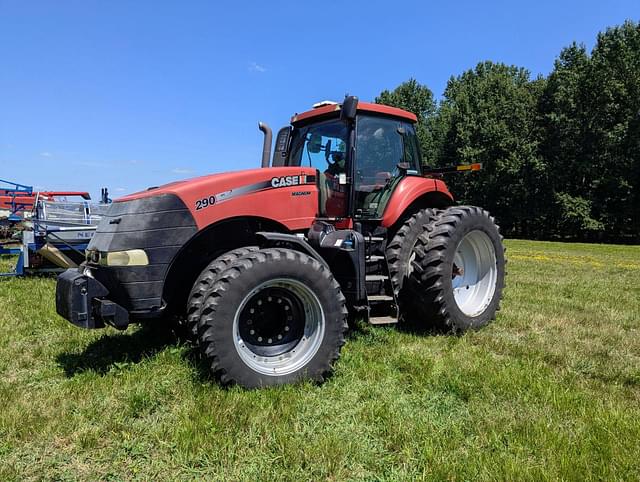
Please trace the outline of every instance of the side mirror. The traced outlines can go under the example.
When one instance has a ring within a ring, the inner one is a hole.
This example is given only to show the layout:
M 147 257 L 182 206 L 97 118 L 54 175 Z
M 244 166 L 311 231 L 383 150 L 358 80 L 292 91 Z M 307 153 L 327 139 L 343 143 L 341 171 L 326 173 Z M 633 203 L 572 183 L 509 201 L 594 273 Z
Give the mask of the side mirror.
M 340 119 L 343 120 L 353 121 L 356 117 L 358 101 L 358 97 L 354 96 L 346 96 L 342 104 L 341 109 Z
M 331 152 L 331 140 L 330 138 L 327 142 L 326 146 L 324 147 L 325 151 L 325 161 L 329 162 L 329 160 Z
M 322 143 L 321 145 L 322 140 L 321 136 L 317 134 L 312 134 L 307 144 L 307 149 L 309 153 L 315 154 L 320 152 L 322 147 Z

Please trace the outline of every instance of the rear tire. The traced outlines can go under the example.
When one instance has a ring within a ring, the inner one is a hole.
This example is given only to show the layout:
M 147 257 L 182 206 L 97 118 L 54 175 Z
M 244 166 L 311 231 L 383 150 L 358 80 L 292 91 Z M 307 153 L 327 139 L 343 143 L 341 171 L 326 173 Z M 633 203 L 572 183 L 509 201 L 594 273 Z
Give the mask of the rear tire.
M 330 374 L 333 363 L 338 359 L 347 327 L 347 313 L 344 297 L 337 282 L 327 268 L 307 254 L 288 249 L 270 248 L 248 253 L 239 258 L 220 274 L 206 293 L 200 309 L 197 324 L 200 348 L 214 375 L 224 384 L 236 383 L 247 388 L 252 388 L 296 382 L 305 379 L 321 382 Z
M 422 318 L 452 331 L 459 332 L 482 327 L 494 319 L 502 296 L 505 273 L 505 262 L 504 249 L 498 227 L 488 212 L 478 207 L 468 206 L 456 206 L 438 212 L 435 218 L 418 238 L 414 250 L 413 270 L 410 276 L 411 290 L 421 294 Z
M 434 209 L 422 209 L 408 218 L 398 230 L 387 246 L 386 255 L 392 287 L 399 306 L 400 315 L 399 322 L 405 325 L 412 325 L 423 316 L 422 300 L 419 292 L 415 293 L 411 288 L 411 283 L 407 282 L 413 269 L 412 263 L 415 258 L 414 248 L 420 235 L 424 233 L 429 225 L 436 219 L 438 211 Z

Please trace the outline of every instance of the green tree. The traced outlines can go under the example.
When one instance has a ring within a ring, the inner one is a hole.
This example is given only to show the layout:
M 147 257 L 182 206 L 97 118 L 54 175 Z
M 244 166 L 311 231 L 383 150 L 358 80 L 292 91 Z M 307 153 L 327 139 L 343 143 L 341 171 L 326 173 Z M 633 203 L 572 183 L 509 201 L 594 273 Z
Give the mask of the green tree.
M 608 232 L 619 236 L 640 235 L 640 184 L 638 175 L 640 168 L 640 25 L 629 21 L 621 26 L 610 28 L 599 34 L 597 43 L 592 53 L 589 72 L 585 85 L 589 100 L 590 116 L 589 132 L 593 137 L 593 151 L 589 159 L 601 172 L 594 180 L 592 198 L 596 215 L 602 219 Z
M 439 165 L 483 163 L 483 170 L 477 173 L 449 177 L 448 182 L 460 202 L 482 206 L 491 211 L 499 220 L 504 231 L 511 235 L 537 237 L 546 217 L 545 204 L 549 201 L 544 193 L 547 167 L 539 152 L 541 130 L 538 119 L 538 104 L 545 83 L 543 79 L 531 80 L 528 70 L 499 63 L 484 62 L 458 76 L 449 80 L 436 118 L 433 123 L 439 130 L 435 142 Z
M 589 57 L 584 47 L 573 44 L 562 51 L 549 78 L 541 106 L 545 130 L 545 140 L 542 152 L 552 167 L 551 187 L 555 201 L 554 229 L 560 234 L 587 238 L 596 234 L 602 239 L 627 239 L 640 237 L 640 25 L 629 21 L 599 34 L 596 45 Z
M 479 173 L 448 177 L 447 182 L 459 202 L 483 206 L 497 216 L 506 234 L 534 238 L 561 237 L 609 240 L 640 240 L 640 24 L 629 21 L 600 33 L 590 55 L 583 45 L 572 44 L 561 51 L 548 78 L 531 79 L 527 69 L 487 61 L 449 80 L 441 102 L 437 105 L 429 88 L 411 79 L 392 91 L 383 91 L 375 101 L 411 110 L 419 117 L 418 131 L 425 163 L 431 165 L 449 165 L 481 162 L 485 168 Z
M 549 210 L 547 231 L 552 235 L 579 237 L 602 231 L 604 227 L 600 221 L 594 218 L 592 202 L 589 193 L 592 178 L 597 175 L 597 168 L 585 160 L 590 148 L 591 139 L 586 127 L 589 122 L 588 100 L 585 96 L 584 83 L 589 71 L 589 57 L 584 46 L 574 43 L 562 51 L 555 62 L 554 70 L 550 75 L 540 104 L 541 122 L 545 132 L 542 151 L 551 173 L 548 184 L 553 202 Z
M 398 107 L 413 113 L 417 116 L 418 120 L 416 128 L 416 132 L 420 143 L 423 156 L 423 163 L 428 165 L 433 163 L 436 149 L 434 145 L 434 138 L 431 127 L 436 111 L 436 105 L 432 91 L 427 87 L 418 83 L 415 79 L 410 79 L 403 83 L 392 91 L 386 90 L 382 91 L 375 101 L 377 103 Z

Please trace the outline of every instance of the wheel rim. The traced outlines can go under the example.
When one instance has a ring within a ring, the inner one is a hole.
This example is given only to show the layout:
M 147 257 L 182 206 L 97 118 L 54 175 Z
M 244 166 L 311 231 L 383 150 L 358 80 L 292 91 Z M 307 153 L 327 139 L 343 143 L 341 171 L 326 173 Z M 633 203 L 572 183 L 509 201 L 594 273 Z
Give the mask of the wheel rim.
M 324 335 L 325 327 L 325 316 L 317 296 L 304 284 L 296 280 L 287 278 L 280 278 L 264 282 L 247 294 L 237 308 L 234 319 L 233 330 L 234 345 L 242 360 L 255 371 L 265 375 L 280 376 L 295 372 L 306 365 L 318 351 Z
M 410 253 L 410 255 L 407 264 L 407 277 L 411 275 L 413 273 L 414 269 L 414 268 L 413 264 L 416 258 L 416 254 L 414 249 L 413 248 L 415 248 L 415 244 Z
M 495 293 L 497 282 L 497 261 L 494 246 L 489 237 L 485 232 L 478 230 L 468 232 L 458 245 L 454 258 L 452 272 L 452 283 L 454 298 L 460 310 L 466 315 L 470 317 L 478 316 L 484 312 L 491 302 Z

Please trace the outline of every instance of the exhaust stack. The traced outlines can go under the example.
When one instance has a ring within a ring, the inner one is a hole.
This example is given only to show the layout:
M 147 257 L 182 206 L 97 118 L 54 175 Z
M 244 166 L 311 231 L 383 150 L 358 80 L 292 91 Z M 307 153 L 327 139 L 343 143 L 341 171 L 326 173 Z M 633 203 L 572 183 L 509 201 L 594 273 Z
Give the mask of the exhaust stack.
M 264 133 L 264 141 L 262 155 L 261 167 L 265 168 L 269 167 L 271 155 L 272 135 L 272 130 L 266 123 L 260 122 L 258 124 L 259 129 Z

